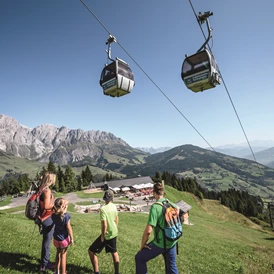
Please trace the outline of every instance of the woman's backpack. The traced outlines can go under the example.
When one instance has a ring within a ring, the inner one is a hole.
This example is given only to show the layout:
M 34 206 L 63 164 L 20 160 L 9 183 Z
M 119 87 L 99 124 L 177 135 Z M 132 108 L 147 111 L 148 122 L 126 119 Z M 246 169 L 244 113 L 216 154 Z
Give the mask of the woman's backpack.
M 25 215 L 28 219 L 33 220 L 36 222 L 40 219 L 38 218 L 39 214 L 39 207 L 40 197 L 41 195 L 47 187 L 46 187 L 41 190 L 37 189 L 35 193 L 33 193 L 27 202 L 25 210 Z

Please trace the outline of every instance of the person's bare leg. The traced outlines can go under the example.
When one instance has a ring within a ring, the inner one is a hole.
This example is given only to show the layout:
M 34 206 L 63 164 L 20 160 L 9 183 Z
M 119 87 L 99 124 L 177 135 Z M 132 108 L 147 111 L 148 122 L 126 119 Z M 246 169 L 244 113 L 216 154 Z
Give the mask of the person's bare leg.
M 66 260 L 67 248 L 63 248 L 61 251 L 61 270 L 60 274 L 66 274 Z
M 99 272 L 98 258 L 97 255 L 89 250 L 88 251 L 89 255 L 91 263 L 92 263 L 93 268 L 94 272 Z
M 58 274 L 59 274 L 60 270 L 60 266 L 61 254 L 61 249 L 59 248 L 57 248 L 55 263 L 55 268 L 57 269 L 55 269 Z
M 119 257 L 118 252 L 114 252 L 116 253 L 112 253 L 113 262 L 114 266 L 115 274 L 118 274 L 119 272 Z

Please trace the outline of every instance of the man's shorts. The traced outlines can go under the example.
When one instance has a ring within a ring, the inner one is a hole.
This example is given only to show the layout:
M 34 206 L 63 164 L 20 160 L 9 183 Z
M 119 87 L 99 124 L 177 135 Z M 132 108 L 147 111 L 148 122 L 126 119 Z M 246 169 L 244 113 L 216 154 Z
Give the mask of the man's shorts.
M 106 253 L 113 253 L 117 252 L 116 243 L 116 241 L 117 237 L 114 238 L 109 240 L 104 240 L 104 242 L 101 242 L 101 234 L 92 244 L 89 248 L 90 251 L 96 254 L 96 253 L 98 254 L 105 248 Z
M 62 241 L 59 241 L 54 239 L 54 246 L 57 248 L 66 248 L 70 245 L 71 241 L 70 242 L 70 237 L 68 236 L 67 238 Z

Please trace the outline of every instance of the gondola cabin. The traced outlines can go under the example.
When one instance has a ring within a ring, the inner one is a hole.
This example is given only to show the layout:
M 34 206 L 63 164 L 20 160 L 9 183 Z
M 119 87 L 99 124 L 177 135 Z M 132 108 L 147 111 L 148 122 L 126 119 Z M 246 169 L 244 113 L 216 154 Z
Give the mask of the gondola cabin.
M 101 74 L 100 85 L 102 86 L 104 94 L 113 97 L 119 97 L 130 93 L 135 84 L 133 74 L 128 64 L 126 63 L 122 60 L 118 58 L 116 58 L 116 60 L 109 64 L 105 66 Z
M 214 88 L 216 85 L 221 83 L 221 78 L 219 74 L 217 65 L 214 58 L 208 50 L 205 49 L 192 55 L 186 58 L 183 63 L 182 68 L 181 76 L 185 84 L 188 88 L 194 92 L 200 92 L 209 89 Z

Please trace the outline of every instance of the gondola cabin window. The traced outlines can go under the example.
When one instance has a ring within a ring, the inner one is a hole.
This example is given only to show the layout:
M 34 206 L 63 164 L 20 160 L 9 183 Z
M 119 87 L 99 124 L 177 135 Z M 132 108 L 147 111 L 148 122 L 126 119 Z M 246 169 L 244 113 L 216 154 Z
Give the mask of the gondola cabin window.
M 204 70 L 210 70 L 209 58 L 206 52 L 204 50 L 203 52 L 193 55 L 186 59 L 184 64 L 183 67 L 183 73 L 184 77 L 190 75 L 192 75 L 198 72 L 200 72 Z
M 134 80 L 132 71 L 131 70 L 128 66 L 121 62 L 119 62 L 118 73 L 118 74 L 127 78 L 131 80 Z
M 103 72 L 103 74 L 101 78 L 101 80 L 105 81 L 104 82 L 109 80 L 110 79 L 116 77 L 116 69 L 115 62 L 111 63 L 110 65 L 106 66 Z

